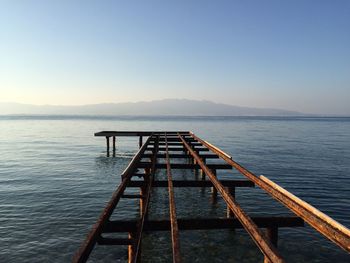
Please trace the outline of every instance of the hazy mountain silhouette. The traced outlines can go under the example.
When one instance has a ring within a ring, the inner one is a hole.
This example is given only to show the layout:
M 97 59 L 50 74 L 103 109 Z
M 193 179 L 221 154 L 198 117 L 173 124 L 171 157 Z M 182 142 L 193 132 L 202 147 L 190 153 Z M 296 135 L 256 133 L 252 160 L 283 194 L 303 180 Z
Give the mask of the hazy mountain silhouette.
M 165 99 L 146 102 L 113 103 L 95 104 L 76 106 L 41 105 L 35 105 L 15 103 L 0 103 L 0 114 L 3 115 L 13 114 L 42 115 L 167 115 L 200 116 L 299 116 L 305 114 L 298 112 L 279 109 L 259 108 L 243 107 L 211 102 L 211 101 L 190 100 L 184 99 Z

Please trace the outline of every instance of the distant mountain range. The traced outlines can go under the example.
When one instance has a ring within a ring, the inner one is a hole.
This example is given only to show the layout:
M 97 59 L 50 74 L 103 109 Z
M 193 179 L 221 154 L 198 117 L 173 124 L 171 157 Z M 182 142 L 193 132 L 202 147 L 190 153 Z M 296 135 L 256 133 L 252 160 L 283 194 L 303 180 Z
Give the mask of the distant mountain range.
M 243 107 L 206 101 L 181 99 L 165 99 L 146 102 L 140 102 L 92 104 L 89 105 L 75 106 L 41 105 L 35 105 L 15 103 L 0 103 L 0 115 L 59 115 L 135 115 L 150 116 L 155 115 L 176 116 L 304 116 L 305 114 L 299 112 L 280 109 L 260 108 Z

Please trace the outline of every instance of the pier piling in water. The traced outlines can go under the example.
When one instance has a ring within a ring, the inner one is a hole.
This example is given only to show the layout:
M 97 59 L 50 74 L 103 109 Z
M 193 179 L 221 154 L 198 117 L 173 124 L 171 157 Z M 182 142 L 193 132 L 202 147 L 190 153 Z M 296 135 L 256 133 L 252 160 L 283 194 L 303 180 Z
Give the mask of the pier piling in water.
M 264 262 L 285 262 L 277 248 L 278 242 L 278 229 L 282 227 L 299 227 L 304 226 L 304 221 L 326 237 L 348 252 L 350 252 L 350 230 L 284 189 L 264 176 L 256 176 L 233 160 L 229 155 L 217 147 L 203 140 L 190 131 L 102 131 L 94 135 L 106 137 L 107 151 L 109 157 L 109 138 L 113 136 L 113 156 L 115 156 L 115 137 L 121 136 L 139 136 L 139 149 L 121 176 L 121 183 L 78 251 L 73 258 L 73 262 L 86 262 L 90 254 L 96 245 L 125 245 L 128 249 L 128 262 L 138 263 L 142 258 L 141 248 L 142 244 L 142 236 L 145 231 L 170 231 L 172 243 L 173 262 L 180 262 L 186 255 L 181 254 L 181 231 L 190 230 L 221 229 L 236 229 L 243 228 L 251 237 L 264 256 Z M 178 218 L 176 212 L 174 190 L 186 187 L 212 187 L 212 198 L 215 202 L 219 193 L 227 206 L 227 214 L 225 218 L 206 218 L 202 219 L 194 218 Z M 282 217 L 250 217 L 242 208 L 236 200 L 236 187 L 253 187 L 258 186 L 276 200 L 292 211 L 296 216 Z M 159 187 L 168 188 L 169 220 L 148 220 L 148 213 L 152 189 Z M 139 199 L 140 217 L 133 220 L 109 220 L 121 198 L 134 198 Z M 198 176 L 194 175 L 194 180 L 174 180 L 172 172 L 176 169 L 194 169 L 196 174 L 201 171 L 201 180 L 197 180 Z M 220 180 L 216 170 L 229 169 L 233 168 L 245 176 L 246 180 Z M 166 170 L 167 180 L 160 180 L 156 178 L 156 170 Z M 125 233 L 126 238 L 107 238 L 103 236 L 108 233 Z M 140 188 L 140 194 L 132 195 L 124 192 L 130 188 Z M 225 163 L 216 163 L 206 162 L 207 159 L 220 160 Z M 171 161 L 185 159 L 182 163 Z M 147 140 L 143 143 L 142 137 L 147 137 Z M 133 180 L 136 176 L 143 180 Z M 161 159 L 166 162 L 157 162 Z

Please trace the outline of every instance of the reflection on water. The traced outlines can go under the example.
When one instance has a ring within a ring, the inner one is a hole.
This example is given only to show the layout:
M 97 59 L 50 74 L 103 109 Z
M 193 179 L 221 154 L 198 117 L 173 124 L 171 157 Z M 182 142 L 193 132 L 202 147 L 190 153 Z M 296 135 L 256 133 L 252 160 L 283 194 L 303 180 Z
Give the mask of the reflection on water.
M 346 225 L 350 226 L 350 203 L 349 198 L 350 178 L 350 120 L 345 118 L 336 119 L 272 118 L 151 118 L 135 117 L 131 120 L 124 118 L 56 118 L 44 117 L 0 118 L 0 241 L 0 262 L 69 262 L 74 252 L 79 246 L 119 183 L 121 174 L 138 148 L 138 138 L 120 138 L 117 142 L 116 158 L 106 158 L 105 140 L 93 137 L 93 133 L 100 130 L 166 130 L 192 130 L 229 153 L 239 162 L 257 174 L 263 174 Z M 262 258 L 260 253 L 244 230 L 222 230 L 218 231 L 180 231 L 181 250 L 186 262 L 261 262 Z M 309 228 L 284 228 L 279 230 L 279 248 L 289 262 L 348 262 L 350 256 Z M 178 216 L 183 218 L 198 217 L 224 217 L 226 212 L 226 206 L 220 198 L 213 204 L 209 188 L 174 189 Z M 258 188 L 238 188 L 236 192 L 237 200 L 250 216 L 273 215 L 290 215 L 289 211 L 274 201 Z M 171 255 L 170 237 L 168 232 L 145 233 L 143 252 L 146 262 L 169 262 Z M 168 198 L 166 189 L 157 188 L 151 195 L 150 218 L 168 218 Z M 127 256 L 126 247 L 100 247 L 91 255 L 91 262 L 125 261 Z M 113 218 L 135 218 L 138 214 L 138 205 L 136 200 L 122 200 Z M 174 170 L 174 179 L 192 180 L 196 177 L 192 171 Z M 219 171 L 219 178 L 243 179 L 238 173 L 233 171 Z M 156 177 L 165 179 L 165 172 L 158 172 Z

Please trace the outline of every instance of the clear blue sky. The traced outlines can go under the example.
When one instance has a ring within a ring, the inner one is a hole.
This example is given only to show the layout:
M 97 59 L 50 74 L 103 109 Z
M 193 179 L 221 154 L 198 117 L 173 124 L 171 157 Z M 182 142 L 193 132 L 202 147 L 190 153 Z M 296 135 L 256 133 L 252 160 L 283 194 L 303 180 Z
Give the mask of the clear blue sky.
M 251 1 L 60 1 L 0 0 L 0 102 L 10 101 L 37 104 L 80 104 L 134 101 L 173 98 L 203 99 L 243 106 L 274 107 L 313 113 L 350 114 L 350 1 L 327 0 Z

